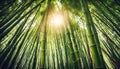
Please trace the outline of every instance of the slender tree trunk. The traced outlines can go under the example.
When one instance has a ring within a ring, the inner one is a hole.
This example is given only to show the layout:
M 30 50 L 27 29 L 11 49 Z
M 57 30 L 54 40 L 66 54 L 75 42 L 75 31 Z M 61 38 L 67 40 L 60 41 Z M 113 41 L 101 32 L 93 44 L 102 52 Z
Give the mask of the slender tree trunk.
M 45 69 L 45 62 L 46 62 L 45 60 L 46 56 L 45 58 L 46 54 L 45 56 L 46 51 L 47 41 L 47 34 L 48 30 L 47 32 L 48 28 L 47 30 L 48 25 L 47 27 L 48 22 L 47 21 L 50 9 L 51 5 L 50 6 L 51 0 L 49 0 L 48 3 L 48 9 L 47 7 L 46 12 L 43 18 L 44 27 L 43 31 L 44 29 L 43 38 L 43 42 L 41 48 L 41 52 L 40 56 L 41 54 L 40 59 L 40 69 Z
M 44 27 L 43 40 L 42 45 L 41 43 L 42 47 L 41 45 L 41 49 L 40 52 L 41 50 L 40 56 L 41 54 L 40 59 L 40 69 L 45 69 L 45 51 L 47 44 L 47 22 L 45 21 Z M 44 17 L 44 19 L 45 19 L 45 18 Z
M 100 45 L 97 34 L 96 30 L 93 23 L 92 18 L 90 14 L 90 13 L 87 2 L 86 0 L 82 0 L 82 4 L 85 17 L 86 23 L 86 30 L 88 42 L 90 49 L 92 57 L 93 62 L 94 64 L 94 68 L 99 69 L 106 69 L 102 54 L 101 55 Z M 99 45 L 99 49 L 98 47 Z

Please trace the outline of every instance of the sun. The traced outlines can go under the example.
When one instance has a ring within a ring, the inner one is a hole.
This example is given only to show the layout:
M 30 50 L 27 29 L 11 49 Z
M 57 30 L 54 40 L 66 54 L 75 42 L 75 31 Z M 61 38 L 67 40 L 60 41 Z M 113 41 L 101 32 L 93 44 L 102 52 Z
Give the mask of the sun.
M 64 31 L 68 23 L 68 20 L 66 10 L 65 10 L 61 8 L 54 7 L 48 11 L 47 19 L 47 23 L 48 27 L 51 32 L 56 32 L 54 33 L 58 32 L 56 33 L 63 32 Z
M 59 26 L 64 23 L 64 20 L 62 15 L 58 14 L 57 13 L 54 17 L 53 15 L 53 19 L 51 20 L 53 20 L 53 24 L 57 26 Z
M 65 27 L 67 22 L 66 23 L 66 19 L 65 15 L 60 12 L 54 12 L 50 14 L 48 19 L 49 29 L 50 30 L 53 32 L 54 32 L 59 34 L 60 32 L 64 31 Z
M 58 13 L 54 13 L 50 18 L 50 22 L 52 26 L 58 27 L 64 24 L 64 16 L 62 14 Z

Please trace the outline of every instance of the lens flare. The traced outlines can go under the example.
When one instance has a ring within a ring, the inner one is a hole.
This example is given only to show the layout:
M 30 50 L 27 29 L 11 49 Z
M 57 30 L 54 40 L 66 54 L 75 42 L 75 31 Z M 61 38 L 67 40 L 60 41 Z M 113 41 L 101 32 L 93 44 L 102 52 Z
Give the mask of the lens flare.
M 52 25 L 57 26 L 61 26 L 64 22 L 64 17 L 60 14 L 55 14 L 55 16 L 54 14 L 52 18 L 51 16 L 51 21 Z

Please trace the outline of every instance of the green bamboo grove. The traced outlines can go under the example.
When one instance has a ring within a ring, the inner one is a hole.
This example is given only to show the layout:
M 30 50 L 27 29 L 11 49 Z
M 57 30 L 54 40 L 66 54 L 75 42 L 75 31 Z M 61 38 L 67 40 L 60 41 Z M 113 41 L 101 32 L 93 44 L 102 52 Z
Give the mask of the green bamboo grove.
M 0 69 L 120 69 L 120 1 L 118 0 L 0 0 Z

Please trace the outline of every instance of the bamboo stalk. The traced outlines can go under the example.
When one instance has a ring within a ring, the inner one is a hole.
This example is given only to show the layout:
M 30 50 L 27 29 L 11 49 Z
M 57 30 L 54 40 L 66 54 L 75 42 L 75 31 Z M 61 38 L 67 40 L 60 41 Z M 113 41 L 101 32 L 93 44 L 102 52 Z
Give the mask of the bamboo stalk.
M 43 19 L 44 25 L 44 29 L 43 38 L 43 42 L 41 48 L 41 52 L 40 56 L 41 54 L 40 59 L 40 69 L 45 69 L 45 63 L 46 61 L 45 60 L 46 56 L 45 58 L 46 54 L 45 56 L 46 51 L 47 41 L 47 34 L 48 30 L 47 32 L 48 28 L 47 29 L 48 25 L 48 22 L 47 21 L 50 9 L 51 5 L 51 0 L 49 0 L 48 3 L 48 8 L 46 10 L 46 14 L 44 16 L 44 21 Z
M 98 37 L 96 33 L 95 35 L 96 31 L 95 33 L 95 28 L 93 24 L 92 18 L 89 11 L 88 6 L 88 4 L 86 0 L 82 0 L 83 9 L 86 21 L 86 26 L 87 30 L 86 30 L 88 42 L 90 47 L 92 58 L 94 65 L 95 68 L 98 69 L 98 68 L 102 69 L 106 69 L 106 68 L 103 61 L 104 61 L 101 57 L 103 56 L 101 55 L 100 57 L 99 53 L 102 53 L 97 49 L 98 43 L 97 45 L 98 41 Z M 97 41 L 97 42 L 96 43 L 96 41 Z

